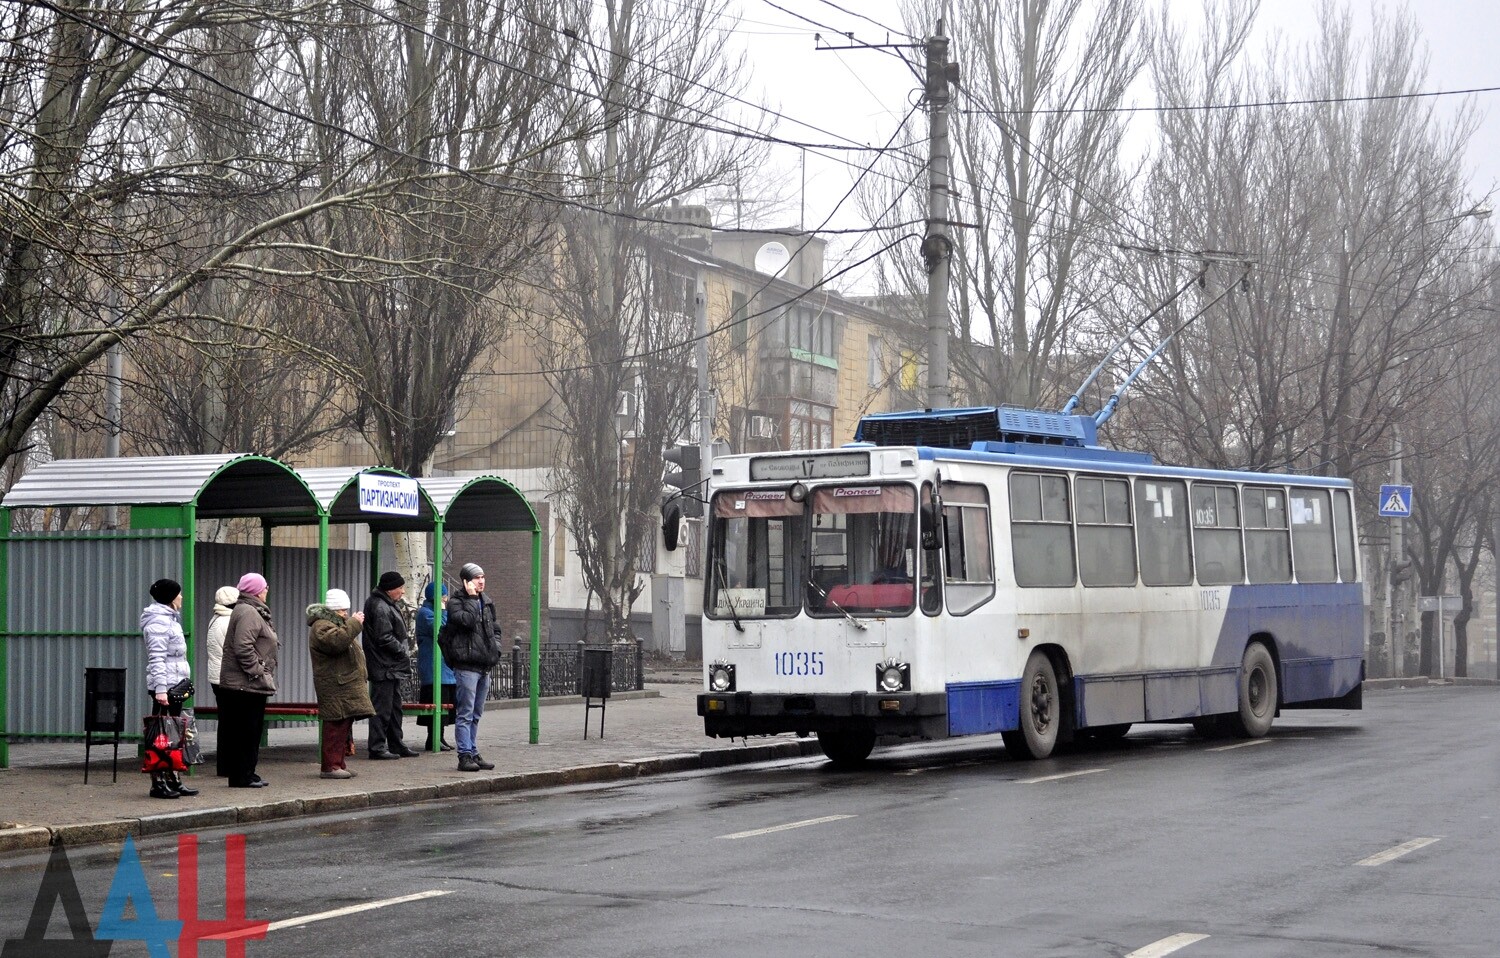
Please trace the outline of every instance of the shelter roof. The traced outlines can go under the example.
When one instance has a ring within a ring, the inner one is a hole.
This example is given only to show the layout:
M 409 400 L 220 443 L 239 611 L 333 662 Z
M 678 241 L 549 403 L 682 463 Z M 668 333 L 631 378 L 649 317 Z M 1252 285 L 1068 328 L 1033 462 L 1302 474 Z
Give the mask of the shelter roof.
M 316 517 L 318 504 L 300 475 L 287 464 L 272 458 L 246 454 L 108 458 L 59 460 L 37 465 L 20 478 L 0 504 L 8 508 L 127 505 L 183 505 L 194 502 L 198 518 L 254 517 Z
M 524 494 L 508 481 L 496 476 L 485 475 L 476 477 L 424 477 L 417 481 L 444 518 L 446 530 L 451 532 L 478 531 L 536 531 L 537 519 Z
M 406 473 L 392 467 L 352 467 L 343 466 L 310 468 L 299 470 L 323 510 L 327 512 L 331 523 L 367 523 L 373 528 L 385 531 L 423 531 L 431 528 L 440 513 L 419 483 L 420 510 L 418 516 L 401 516 L 365 512 L 360 509 L 357 477 L 362 474 L 390 475 L 410 479 Z

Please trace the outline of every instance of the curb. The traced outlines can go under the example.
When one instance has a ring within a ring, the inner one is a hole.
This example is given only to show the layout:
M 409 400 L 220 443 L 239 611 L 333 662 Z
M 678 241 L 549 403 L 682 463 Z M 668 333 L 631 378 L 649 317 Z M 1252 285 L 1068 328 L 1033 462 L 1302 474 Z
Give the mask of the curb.
M 0 829 L 0 853 L 41 849 L 57 844 L 74 846 L 122 841 L 126 836 L 160 836 L 199 829 L 226 827 L 315 815 L 410 805 L 465 797 L 512 793 L 574 785 L 623 781 L 654 775 L 725 768 L 737 765 L 821 754 L 815 739 L 806 739 L 646 757 L 633 760 L 584 765 L 544 771 L 476 777 L 437 784 L 304 799 L 293 799 L 252 806 L 197 809 L 127 819 L 57 826 L 23 826 Z

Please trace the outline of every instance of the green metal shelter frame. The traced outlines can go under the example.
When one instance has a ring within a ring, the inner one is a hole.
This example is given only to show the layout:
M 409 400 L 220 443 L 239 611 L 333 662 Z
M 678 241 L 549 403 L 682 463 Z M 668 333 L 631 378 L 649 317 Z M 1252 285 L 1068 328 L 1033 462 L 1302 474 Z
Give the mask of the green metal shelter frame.
M 361 473 L 411 478 L 403 472 L 387 467 L 331 467 L 299 470 L 319 502 L 319 591 L 324 594 L 328 587 L 329 525 L 359 523 L 367 525 L 371 533 L 370 585 L 373 589 L 380 574 L 379 534 L 385 532 L 433 532 L 432 561 L 434 584 L 443 582 L 444 532 L 530 532 L 532 540 L 530 619 L 529 743 L 539 744 L 541 526 L 528 500 L 513 484 L 498 476 L 419 478 L 420 510 L 416 517 L 364 512 L 359 507 L 358 480 Z M 441 683 L 435 683 L 428 748 L 436 753 L 440 748 L 442 698 Z M 433 675 L 440 674 L 441 658 L 436 640 L 442 616 L 434 614 L 432 654 Z M 441 588 L 435 589 L 435 610 L 440 600 Z
M 361 512 L 358 499 L 358 476 L 365 472 L 409 478 L 397 470 L 378 467 L 299 470 L 272 458 L 244 453 L 212 456 L 144 457 L 53 461 L 36 467 L 20 479 L 0 504 L 0 769 L 9 766 L 9 741 L 13 738 L 83 738 L 82 733 L 45 733 L 9 728 L 9 640 L 13 633 L 8 607 L 10 543 L 23 540 L 104 538 L 94 533 L 14 533 L 12 517 L 15 509 L 130 506 L 131 530 L 110 538 L 175 538 L 181 540 L 184 607 L 196 608 L 195 560 L 196 524 L 199 519 L 258 518 L 263 525 L 263 565 L 269 577 L 272 529 L 276 526 L 318 525 L 318 594 L 328 589 L 329 526 L 333 524 L 364 523 L 372 529 L 371 586 L 379 574 L 379 533 L 387 531 L 433 532 L 433 582 L 441 582 L 444 532 L 531 532 L 532 545 L 530 613 L 530 745 L 539 743 L 541 527 L 528 500 L 513 484 L 498 476 L 419 478 L 419 515 L 403 516 Z M 190 615 L 183 622 L 190 661 L 195 660 L 195 638 Z M 439 750 L 441 719 L 432 722 L 429 749 Z M 441 710 L 441 683 L 435 683 L 434 718 Z M 435 674 L 441 657 L 434 640 L 433 655 Z M 435 634 L 442 617 L 434 615 Z
M 195 608 L 195 574 L 196 523 L 199 519 L 246 518 L 276 521 L 317 520 L 320 510 L 312 491 L 292 467 L 276 459 L 256 455 L 226 454 L 220 455 L 73 460 L 59 460 L 37 466 L 21 478 L 0 503 L 0 768 L 9 767 L 9 743 L 12 738 L 83 739 L 82 733 L 49 733 L 9 728 L 10 638 L 24 633 L 13 631 L 9 606 L 11 542 L 56 539 L 104 539 L 102 535 L 86 532 L 16 533 L 13 528 L 14 509 L 127 506 L 131 509 L 130 530 L 108 536 L 112 539 L 176 538 L 180 541 L 184 608 Z M 182 617 L 190 662 L 195 660 L 195 634 L 191 615 Z M 73 633 L 47 632 L 48 638 L 70 639 Z M 110 633 L 111 637 L 126 637 L 125 633 Z

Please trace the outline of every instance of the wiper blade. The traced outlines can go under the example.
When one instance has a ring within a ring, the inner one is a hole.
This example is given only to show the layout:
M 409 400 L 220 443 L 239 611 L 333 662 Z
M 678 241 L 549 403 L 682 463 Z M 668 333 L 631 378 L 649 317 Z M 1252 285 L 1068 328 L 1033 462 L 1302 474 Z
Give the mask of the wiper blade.
M 826 591 L 810 578 L 807 584 L 812 588 L 830 605 L 842 614 L 849 622 L 862 631 L 868 631 L 868 626 L 854 617 L 830 596 Z

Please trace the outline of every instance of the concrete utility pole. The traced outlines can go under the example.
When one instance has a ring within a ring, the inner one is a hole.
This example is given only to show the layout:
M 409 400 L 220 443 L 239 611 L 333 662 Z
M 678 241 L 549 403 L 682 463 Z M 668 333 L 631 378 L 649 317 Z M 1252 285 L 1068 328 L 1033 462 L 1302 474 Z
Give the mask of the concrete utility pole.
M 951 98 L 950 83 L 956 83 L 959 75 L 959 65 L 948 60 L 949 38 L 944 35 L 944 21 L 938 19 L 935 34 L 926 41 L 926 97 L 929 113 L 930 156 L 929 163 L 929 211 L 922 251 L 928 275 L 926 313 L 928 332 L 928 408 L 949 407 L 949 321 L 948 310 L 952 246 L 948 206 L 950 161 L 948 106 Z

